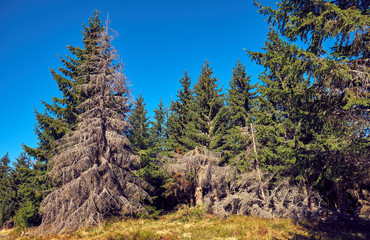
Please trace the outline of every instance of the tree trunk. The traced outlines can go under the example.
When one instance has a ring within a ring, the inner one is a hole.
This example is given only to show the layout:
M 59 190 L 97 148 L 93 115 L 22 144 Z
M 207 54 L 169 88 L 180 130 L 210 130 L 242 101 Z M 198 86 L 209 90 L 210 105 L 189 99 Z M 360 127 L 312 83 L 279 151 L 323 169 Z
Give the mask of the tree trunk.
M 254 151 L 255 155 L 255 167 L 257 171 L 259 178 L 259 183 L 261 195 L 264 200 L 265 196 L 262 184 L 262 179 L 260 170 L 259 166 L 258 157 L 257 151 L 255 138 L 254 135 L 253 125 L 254 124 L 250 123 L 251 131 L 252 138 Z

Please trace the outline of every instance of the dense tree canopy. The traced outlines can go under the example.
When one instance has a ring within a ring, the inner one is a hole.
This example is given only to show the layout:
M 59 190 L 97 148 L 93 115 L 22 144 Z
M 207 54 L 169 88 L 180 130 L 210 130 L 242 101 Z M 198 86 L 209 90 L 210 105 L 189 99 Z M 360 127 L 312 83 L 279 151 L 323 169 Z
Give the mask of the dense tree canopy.
M 314 185 L 324 192 L 332 191 L 336 192 L 331 198 L 331 203 L 341 208 L 345 208 L 348 191 L 359 188 L 359 183 L 367 179 L 369 162 L 369 50 L 369 25 L 370 21 L 368 9 L 369 5 L 366 1 L 282 1 L 275 8 L 258 5 L 261 13 L 268 16 L 268 20 L 289 42 L 281 41 L 277 32 L 271 30 L 263 53 L 249 53 L 251 57 L 267 69 L 260 78 L 264 84 L 260 88 L 260 109 L 265 108 L 269 115 L 269 119 L 261 119 L 258 126 L 263 160 L 269 166 L 281 165 L 291 166 L 289 173 L 310 185 Z M 291 43 L 301 39 L 308 47 L 299 48 Z M 331 48 L 324 47 L 333 43 Z

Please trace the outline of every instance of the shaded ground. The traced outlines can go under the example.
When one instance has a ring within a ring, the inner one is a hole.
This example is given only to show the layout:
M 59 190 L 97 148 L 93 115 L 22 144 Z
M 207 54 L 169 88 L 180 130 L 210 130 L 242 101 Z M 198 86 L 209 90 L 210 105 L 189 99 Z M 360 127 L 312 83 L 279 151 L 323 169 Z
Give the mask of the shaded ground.
M 370 239 L 370 220 L 360 218 L 345 216 L 337 216 L 328 219 L 313 223 L 298 223 L 308 232 L 309 236 L 304 236 L 299 234 L 299 233 L 294 236 L 293 239 L 303 239 L 301 240 L 310 239 Z

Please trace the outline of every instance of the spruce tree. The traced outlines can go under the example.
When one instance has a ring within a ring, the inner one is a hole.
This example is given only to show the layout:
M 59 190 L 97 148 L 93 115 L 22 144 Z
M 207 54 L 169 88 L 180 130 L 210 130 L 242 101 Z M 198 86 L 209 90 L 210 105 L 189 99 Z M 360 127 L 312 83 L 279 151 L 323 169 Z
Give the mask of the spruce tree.
M 203 146 L 213 150 L 220 149 L 224 144 L 224 137 L 226 129 L 226 120 L 225 122 L 226 112 L 224 106 L 224 98 L 222 93 L 221 95 L 222 88 L 218 88 L 219 84 L 217 78 L 213 77 L 213 72 L 212 67 L 209 66 L 209 62 L 206 61 L 202 68 L 201 73 L 199 76 L 198 81 L 194 86 L 194 100 L 191 106 L 191 116 L 192 118 L 186 126 L 186 141 L 184 141 L 188 149 L 192 149 L 196 146 Z
M 146 106 L 144 99 L 140 93 L 135 102 L 134 107 L 132 114 L 128 117 L 130 125 L 131 125 L 129 129 L 128 138 L 135 151 L 141 154 L 146 154 L 146 152 L 152 145 L 152 139 L 150 138 L 150 134 L 149 117 L 147 117 L 147 113 Z
M 289 79 L 287 69 L 294 74 L 299 69 L 297 76 L 307 79 L 307 86 L 299 99 L 283 91 L 279 95 L 274 88 L 283 88 L 290 85 L 278 84 L 285 82 L 266 78 L 266 82 L 271 86 L 263 90 L 268 97 L 259 101 L 265 105 L 260 107 L 270 110 L 269 121 L 275 125 L 275 135 L 261 129 L 263 136 L 272 135 L 268 141 L 271 150 L 265 158 L 280 163 L 283 155 L 286 163 L 289 157 L 292 166 L 291 171 L 295 177 L 326 192 L 334 190 L 335 194 L 326 198 L 330 205 L 345 206 L 346 191 L 364 186 L 369 172 L 369 117 L 368 113 L 370 105 L 369 100 L 369 53 L 370 47 L 368 43 L 370 18 L 368 9 L 369 5 L 368 1 L 308 1 L 284 0 L 277 4 L 277 8 L 264 7 L 257 3 L 261 13 L 268 16 L 268 21 L 279 30 L 284 37 L 293 42 L 299 39 L 307 44 L 307 48 L 291 51 L 295 46 L 287 43 L 283 49 L 272 45 L 271 51 L 277 54 L 250 54 L 253 58 L 273 72 L 281 72 L 278 77 L 282 80 Z M 281 56 L 290 52 L 289 62 L 281 65 Z M 281 100 L 285 98 L 285 104 L 280 104 Z M 331 43 L 335 43 L 331 48 L 327 48 Z M 278 64 L 270 63 L 274 59 Z M 275 120 L 280 117 L 280 123 Z
M 154 121 L 150 121 L 149 134 L 149 146 L 142 150 L 139 150 L 140 156 L 140 168 L 138 171 L 139 176 L 154 187 L 153 198 L 153 206 L 156 207 L 149 210 L 155 210 L 155 208 L 159 209 L 159 208 L 163 209 L 165 205 L 163 201 L 164 190 L 163 186 L 164 186 L 168 178 L 167 174 L 158 164 L 161 155 L 165 150 L 166 132 L 166 109 L 164 106 L 162 99 L 161 98 L 158 106 L 154 111 Z M 147 119 L 146 117 L 141 119 Z
M 315 79 L 315 84 L 320 92 L 320 97 L 330 105 L 336 106 L 331 114 L 342 116 L 338 122 L 352 122 L 351 128 L 357 128 L 356 131 L 367 131 L 364 126 L 369 119 L 366 113 L 370 105 L 368 85 L 369 73 L 370 47 L 368 43 L 369 34 L 370 14 L 369 10 L 370 3 L 364 0 L 356 1 L 339 0 L 330 2 L 322 0 L 314 1 L 283 0 L 277 6 L 277 10 L 270 7 L 263 7 L 257 3 L 260 8 L 260 13 L 268 16 L 268 20 L 272 25 L 276 26 L 282 35 L 293 41 L 299 39 L 308 45 L 306 58 L 315 66 L 310 73 Z M 325 47 L 333 44 L 332 48 Z
M 11 169 L 9 165 L 10 161 L 8 153 L 7 154 L 3 156 L 0 160 L 0 227 L 2 227 L 4 222 L 10 219 L 14 216 L 15 210 L 14 201 L 13 203 L 12 199 L 14 195 L 14 190 L 11 183 L 10 178 L 10 173 Z
M 263 149 L 259 157 L 262 164 L 267 168 L 271 170 L 286 169 L 297 161 L 297 153 L 294 149 L 303 147 L 305 139 L 312 129 L 308 129 L 308 121 L 313 120 L 315 117 L 308 112 L 310 103 L 309 84 L 309 79 L 305 77 L 309 67 L 301 57 L 300 53 L 302 50 L 282 40 L 275 31 L 270 30 L 264 49 L 265 53 L 255 53 L 249 52 L 253 59 L 269 70 L 264 71 L 260 77 L 262 83 L 258 89 L 260 94 L 255 123 L 259 143 Z
M 192 119 L 192 111 L 191 107 L 194 100 L 193 96 L 193 92 L 191 88 L 191 79 L 188 75 L 186 70 L 183 76 L 179 81 L 181 85 L 181 89 L 178 92 L 176 101 L 171 103 L 170 110 L 170 115 L 168 121 L 167 127 L 168 131 L 167 150 L 177 151 L 184 152 L 192 150 L 191 140 L 187 138 L 187 125 Z
M 42 198 L 41 189 L 39 189 L 40 185 L 38 182 L 37 173 L 33 168 L 33 164 L 31 160 L 25 153 L 21 153 L 21 155 L 17 158 L 11 173 L 11 182 L 14 189 L 14 193 L 12 201 L 14 203 L 16 211 L 14 218 L 15 218 L 15 222 L 18 227 L 27 227 L 36 226 L 40 224 L 41 220 L 39 213 L 39 209 Z
M 80 65 L 93 64 L 94 56 L 98 55 L 96 41 L 103 30 L 103 26 L 99 17 L 99 12 L 95 11 L 93 16 L 89 20 L 89 26 L 83 25 L 83 40 L 84 48 L 67 46 L 72 56 L 66 56 L 66 59 L 59 57 L 64 66 L 59 68 L 59 72 L 51 68 L 51 73 L 53 78 L 56 82 L 62 94 L 62 98 L 53 97 L 51 104 L 42 101 L 45 107 L 45 114 L 35 110 L 37 123 L 35 131 L 39 142 L 37 148 L 32 148 L 24 145 L 24 150 L 31 156 L 37 159 L 36 168 L 43 171 L 46 170 L 46 162 L 51 157 L 51 146 L 54 141 L 59 139 L 76 128 L 78 120 L 78 115 L 82 112 L 76 108 L 78 104 L 82 102 L 84 98 L 76 86 L 85 83 L 83 76 L 92 70 L 86 68 L 81 70 Z
M 164 150 L 164 144 L 166 140 L 166 131 L 165 127 L 166 123 L 166 110 L 167 110 L 163 103 L 163 99 L 160 99 L 160 103 L 159 103 L 157 108 L 155 109 L 154 110 L 154 121 L 151 121 L 150 135 L 152 140 L 153 146 L 155 152 L 158 153 Z
M 166 133 L 165 150 L 170 151 L 182 150 L 177 140 L 180 135 L 179 131 L 180 127 L 179 128 L 180 123 L 178 120 L 178 114 L 176 108 L 176 102 L 172 100 L 169 107 L 169 111 L 167 121 L 165 126 L 166 128 Z
M 76 107 L 88 96 L 84 96 L 78 86 L 88 81 L 83 77 L 93 70 L 86 67 L 82 68 L 83 65 L 93 65 L 95 57 L 99 54 L 97 50 L 97 39 L 103 30 L 103 26 L 99 17 L 99 12 L 95 11 L 93 15 L 89 20 L 88 26 L 83 25 L 83 40 L 84 48 L 70 46 L 66 46 L 72 55 L 65 58 L 60 57 L 60 61 L 64 66 L 57 70 L 51 69 L 51 73 L 53 78 L 56 82 L 60 91 L 62 94 L 62 98 L 53 97 L 51 104 L 42 101 L 45 107 L 45 114 L 35 110 L 37 123 L 35 131 L 39 141 L 37 148 L 32 148 L 23 144 L 24 151 L 30 156 L 36 159 L 36 163 L 31 168 L 34 183 L 31 186 L 38 196 L 34 199 L 41 201 L 44 194 L 52 187 L 45 174 L 47 170 L 47 162 L 52 158 L 55 151 L 53 151 L 53 143 L 72 131 L 76 130 L 79 119 L 79 115 L 84 111 Z M 23 221 L 22 225 L 34 225 L 36 216 L 29 218 L 31 222 L 27 223 Z M 41 202 L 34 202 L 34 207 L 38 208 Z
M 38 171 L 34 169 L 34 164 L 25 153 L 22 153 L 13 164 L 14 166 L 12 169 L 9 165 L 10 161 L 7 154 L 1 159 L 0 168 L 0 215 L 1 225 L 8 220 L 14 221 L 17 227 L 23 227 L 37 226 L 40 222 L 39 208 L 42 197 L 42 191 L 38 176 L 37 175 Z
M 229 162 L 238 166 L 240 171 L 252 166 L 249 163 L 248 155 L 251 156 L 250 150 L 252 141 L 250 131 L 250 124 L 252 121 L 252 111 L 254 99 L 256 98 L 256 94 L 253 90 L 258 84 L 250 85 L 250 76 L 247 76 L 244 65 L 238 60 L 232 72 L 232 77 L 229 83 L 230 89 L 228 90 L 227 101 L 228 130 L 226 136 L 226 142 L 223 150 L 225 154 L 224 159 Z
M 94 64 L 81 64 L 78 70 L 84 74 L 80 78 L 84 83 L 77 86 L 85 100 L 77 105 L 77 110 L 82 112 L 79 116 L 78 123 L 76 130 L 72 131 L 53 143 L 53 156 L 49 162 L 50 171 L 49 176 L 57 188 L 52 191 L 43 201 L 40 209 L 42 214 L 42 223 L 37 230 L 42 233 L 59 233 L 72 231 L 83 226 L 99 224 L 105 218 L 114 215 L 133 215 L 145 212 L 144 203 L 152 201 L 146 190 L 150 191 L 152 187 L 135 176 L 132 172 L 134 166 L 138 164 L 139 158 L 134 154 L 130 143 L 125 134 L 128 124 L 127 120 L 129 109 L 128 91 L 126 84 L 126 79 L 123 75 L 121 65 L 116 63 L 118 54 L 113 48 L 111 44 L 112 37 L 108 34 L 108 27 L 94 40 L 97 54 L 90 56 Z

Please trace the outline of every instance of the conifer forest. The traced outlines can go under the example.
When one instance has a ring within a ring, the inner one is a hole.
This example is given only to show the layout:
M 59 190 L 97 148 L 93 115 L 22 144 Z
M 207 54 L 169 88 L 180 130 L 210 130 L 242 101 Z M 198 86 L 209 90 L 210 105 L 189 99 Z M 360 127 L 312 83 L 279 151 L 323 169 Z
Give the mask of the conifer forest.
M 112 44 L 115 33 L 98 11 L 93 12 L 87 24 L 82 27 L 82 47 L 68 46 L 69 56 L 60 59 L 60 68 L 50 70 L 62 96 L 43 100 L 44 109 L 35 110 L 37 147 L 23 146 L 23 153 L 16 159 L 10 159 L 9 155 L 0 156 L 0 227 L 10 225 L 24 229 L 32 228 L 39 235 L 71 233 L 83 227 L 95 226 L 112 217 L 129 217 L 156 216 L 174 211 L 181 206 L 200 207 L 208 213 L 225 219 L 233 215 L 250 215 L 268 219 L 279 218 L 312 221 L 328 216 L 370 219 L 370 2 L 366 0 L 280 0 L 275 7 L 254 2 L 255 9 L 266 18 L 270 28 L 260 51 L 243 50 L 251 62 L 263 67 L 256 84 L 252 84 L 246 66 L 238 60 L 230 71 L 228 86 L 221 86 L 211 63 L 205 60 L 197 79 L 191 78 L 186 70 L 181 79 L 173 79 L 182 85 L 168 107 L 161 99 L 153 113 L 147 112 L 144 94 L 134 98 L 119 54 Z M 328 42 L 334 43 L 332 48 L 326 48 Z

